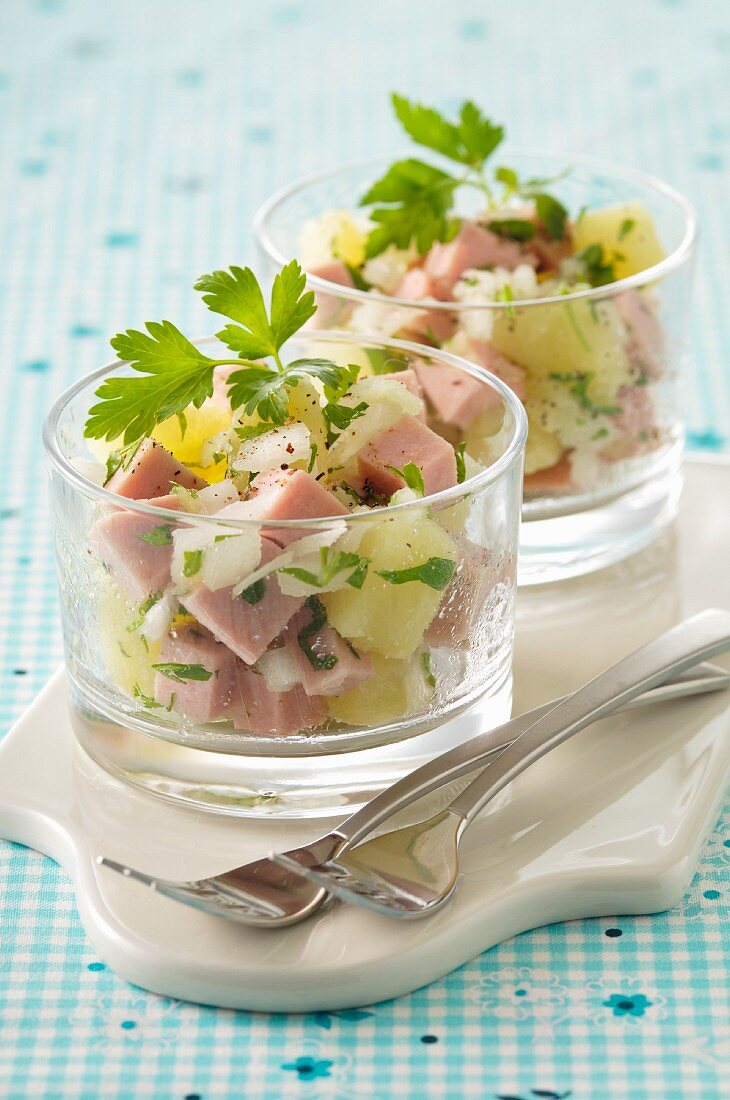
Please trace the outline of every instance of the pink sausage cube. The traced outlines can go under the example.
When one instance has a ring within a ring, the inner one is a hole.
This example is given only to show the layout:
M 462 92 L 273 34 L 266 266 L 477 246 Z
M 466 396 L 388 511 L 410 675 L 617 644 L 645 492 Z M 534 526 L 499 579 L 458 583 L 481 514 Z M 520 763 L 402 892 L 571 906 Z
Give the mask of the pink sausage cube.
M 331 293 L 325 291 L 315 290 L 315 299 L 317 306 L 317 312 L 308 323 L 308 327 L 318 328 L 337 327 L 344 327 L 352 311 L 353 303 L 349 300 L 338 295 L 335 291 Z M 353 278 L 345 265 L 340 261 L 334 260 L 312 270 L 311 274 L 327 282 L 337 285 L 350 288 L 354 286 Z
M 287 630 L 288 642 L 304 691 L 310 696 L 337 696 L 351 690 L 370 678 L 373 672 L 372 664 L 367 654 L 355 651 L 335 629 L 326 623 L 314 633 L 300 639 L 299 634 L 312 623 L 313 611 L 305 605 L 291 621 Z
M 183 668 L 176 674 L 173 668 L 166 673 L 158 669 L 155 674 L 154 687 L 154 698 L 159 703 L 198 721 L 209 722 L 225 717 L 235 682 L 235 659 L 232 653 L 203 630 L 193 627 L 180 630 L 165 639 L 156 664 L 174 664 L 197 666 L 212 675 L 207 679 L 188 679 Z M 197 667 L 193 670 L 202 676 Z
M 644 295 L 635 290 L 630 290 L 616 296 L 614 300 L 620 315 L 628 331 L 627 344 L 627 353 L 632 363 L 641 369 L 652 379 L 660 378 L 663 372 L 664 338 L 661 326 L 657 316 Z
M 253 480 L 251 488 L 257 504 L 257 517 L 264 521 L 331 518 L 348 514 L 348 509 L 331 493 L 311 475 L 300 469 L 278 470 L 260 474 Z M 283 547 L 310 532 L 305 529 L 300 531 L 274 528 L 267 531 L 267 536 Z
M 489 552 L 464 537 L 460 542 L 460 556 L 455 574 L 445 593 L 438 612 L 426 631 L 424 641 L 429 645 L 437 647 L 459 645 L 467 641 L 473 633 L 490 591 L 502 579 L 491 563 Z
M 272 574 L 257 582 L 251 590 L 234 597 L 231 586 L 213 591 L 202 587 L 184 597 L 184 606 L 221 642 L 227 646 L 246 663 L 253 664 L 267 648 L 273 639 L 279 635 L 302 605 L 304 598 L 284 595 L 281 591 L 276 576 Z M 276 544 L 267 539 L 262 539 L 262 564 L 266 564 L 280 552 Z
M 509 386 L 522 401 L 526 396 L 526 381 L 527 373 L 525 369 L 503 355 L 490 345 L 484 342 L 472 339 L 469 344 L 470 356 L 479 365 L 494 374 Z
M 465 431 L 488 409 L 498 406 L 501 400 L 498 395 L 478 379 L 448 366 L 430 363 L 416 363 L 415 368 L 419 380 L 437 418 L 446 424 L 453 425 Z
M 89 541 L 101 560 L 110 568 L 121 587 L 133 602 L 139 603 L 169 584 L 172 554 L 171 523 L 165 520 L 122 509 L 115 509 L 98 520 L 90 530 Z M 170 495 L 150 500 L 150 504 L 173 510 L 181 510 L 176 496 Z
M 120 467 L 106 485 L 106 489 L 125 497 L 135 499 L 143 499 L 159 497 L 170 492 L 172 486 L 176 484 L 188 489 L 203 489 L 207 483 L 178 461 L 168 450 L 152 439 L 146 439 L 141 445 L 127 469 Z
M 474 268 L 501 267 L 511 271 L 525 263 L 537 268 L 538 258 L 528 249 L 518 243 L 502 237 L 472 222 L 465 221 L 454 239 L 447 243 L 438 243 L 434 245 L 426 258 L 424 266 L 426 271 L 433 279 L 437 298 L 451 299 L 454 285 L 464 271 Z
M 311 729 L 322 723 L 326 717 L 323 699 L 308 696 L 299 684 L 288 692 L 271 692 L 267 687 L 264 676 L 256 670 L 247 667 L 239 662 L 237 666 L 236 677 L 229 713 L 236 728 L 256 733 L 284 736 Z
M 404 486 L 406 482 L 398 475 L 393 473 L 388 467 L 402 469 L 409 462 L 414 463 L 421 471 L 426 495 L 430 495 L 451 487 L 457 483 L 455 453 L 450 444 L 413 416 L 406 414 L 392 426 L 376 435 L 358 454 L 359 481 L 372 493 L 388 496 Z

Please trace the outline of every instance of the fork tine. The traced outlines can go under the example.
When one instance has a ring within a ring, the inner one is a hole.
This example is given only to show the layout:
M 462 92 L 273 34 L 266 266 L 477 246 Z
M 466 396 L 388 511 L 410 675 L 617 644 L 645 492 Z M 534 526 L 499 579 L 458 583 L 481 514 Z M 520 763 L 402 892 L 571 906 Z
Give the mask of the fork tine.
M 178 882 L 156 878 L 103 856 L 99 856 L 96 861 L 99 866 L 104 866 L 127 878 L 132 878 L 147 886 L 154 891 L 195 908 L 221 915 L 220 910 L 225 909 L 225 915 L 233 919 L 262 918 L 280 918 L 284 912 L 280 907 L 253 896 L 240 889 L 220 885 L 213 879 L 185 882 Z
M 304 866 L 281 853 L 271 853 L 269 858 L 285 869 L 325 889 L 336 898 L 349 904 L 372 909 L 382 914 L 393 916 L 400 908 L 398 895 L 382 880 L 374 876 L 370 878 L 357 878 L 336 862 L 320 864 L 316 869 Z

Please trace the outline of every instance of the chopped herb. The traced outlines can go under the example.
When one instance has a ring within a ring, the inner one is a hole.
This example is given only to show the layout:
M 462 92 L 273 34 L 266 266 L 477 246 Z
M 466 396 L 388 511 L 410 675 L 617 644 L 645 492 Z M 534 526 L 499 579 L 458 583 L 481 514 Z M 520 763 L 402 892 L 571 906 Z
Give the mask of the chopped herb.
M 228 534 L 215 535 L 214 542 L 217 543 L 228 540 L 228 539 L 240 537 L 240 533 L 232 533 Z
M 167 706 L 165 708 L 168 713 L 172 711 L 175 701 L 176 697 L 176 693 L 172 692 Z
M 136 439 L 129 445 L 113 451 L 109 454 L 106 460 L 106 477 L 104 483 L 105 486 L 120 468 L 126 469 L 131 463 L 140 445 L 141 440 Z
M 436 679 L 432 672 L 430 660 L 430 654 L 427 650 L 423 650 L 421 656 L 422 664 L 425 680 L 428 686 L 432 688 L 432 689 L 436 687 Z
M 138 612 L 137 616 L 127 627 L 127 631 L 131 633 L 139 628 L 142 624 L 148 612 L 159 600 L 163 594 L 163 590 L 158 590 L 145 599 L 138 607 Z
M 570 324 L 584 351 L 590 352 L 591 346 L 577 319 L 571 302 L 565 302 L 565 308 Z M 564 293 L 568 293 L 567 288 Z
M 122 644 L 120 640 L 118 643 L 120 651 L 125 658 L 130 659 L 130 655 L 126 650 Z
M 341 431 L 345 430 L 355 420 L 361 417 L 369 407 L 366 402 L 361 402 L 356 406 L 352 407 L 329 402 L 322 410 L 328 429 L 328 446 L 333 443 L 337 436 L 332 430 L 333 426 Z
M 635 220 L 631 218 L 627 218 L 622 221 L 618 231 L 617 240 L 620 242 L 631 232 L 635 225 Z
M 596 441 L 606 437 L 609 433 L 607 428 L 603 427 L 595 432 L 591 437 L 591 441 Z
M 161 524 L 145 534 L 136 536 L 139 540 L 154 546 L 166 546 L 172 544 L 172 534 L 173 526 L 169 524 Z
M 152 709 L 159 709 L 162 705 L 153 698 L 143 693 L 138 684 L 136 682 L 133 686 L 133 696 L 139 700 L 145 708 Z
M 549 376 L 553 380 L 570 384 L 569 390 L 577 399 L 580 406 L 594 415 L 602 415 L 613 416 L 622 415 L 623 409 L 617 406 L 602 406 L 595 403 L 588 394 L 588 387 L 594 376 L 594 372 L 551 372 Z
M 544 192 L 540 192 L 535 195 L 536 210 L 539 218 L 551 238 L 559 240 L 564 240 L 568 216 L 566 208 L 555 198 Z
M 582 262 L 587 280 L 595 287 L 607 285 L 615 281 L 616 277 L 614 265 L 604 257 L 604 252 L 602 244 L 591 244 L 578 251 L 575 255 L 576 259 Z
M 369 347 L 365 349 L 370 368 L 373 375 L 396 373 L 409 368 L 410 360 L 406 355 L 393 351 Z
M 258 437 L 272 430 L 276 429 L 279 425 L 269 422 L 260 422 L 252 425 L 240 425 L 234 428 L 235 433 L 239 439 L 245 442 Z
M 206 681 L 210 680 L 214 673 L 206 669 L 201 664 L 192 664 L 170 662 L 166 663 L 156 663 L 151 666 L 158 671 L 164 676 L 174 681 L 181 683 L 188 681 Z
M 639 432 L 638 438 L 640 442 L 646 443 L 649 439 L 648 433 L 644 430 Z
M 202 565 L 203 549 L 188 551 L 184 551 L 183 558 L 183 575 L 187 578 L 193 577 L 199 572 Z
M 493 219 L 489 220 L 486 227 L 492 232 L 505 238 L 520 242 L 525 242 L 531 240 L 534 236 L 536 232 L 535 226 L 532 222 L 522 219 Z
M 587 212 L 588 208 L 587 205 L 583 205 L 580 209 L 575 221 L 576 226 L 580 223 Z
M 313 471 L 317 458 L 318 448 L 316 442 L 312 441 L 310 445 L 309 459 L 307 467 L 307 473 L 311 473 Z
M 369 559 L 356 554 L 335 550 L 330 547 L 321 547 L 320 552 L 320 570 L 318 574 L 298 567 L 284 567 L 277 571 L 292 576 L 313 587 L 323 588 L 331 582 L 338 573 L 351 569 L 353 570 L 346 579 L 346 583 L 356 589 L 361 589 L 367 575 Z
M 512 288 L 508 282 L 499 287 L 495 294 L 495 300 L 501 302 L 512 303 L 514 300 L 514 296 Z M 506 313 L 508 317 L 515 317 L 515 309 L 511 304 L 507 306 Z
M 249 605 L 254 606 L 262 600 L 265 594 L 265 582 L 264 578 L 260 578 L 241 592 L 241 596 Z
M 363 291 L 369 291 L 373 286 L 365 279 L 358 268 L 341 260 L 349 274 L 353 282 L 353 286 L 357 289 Z M 334 257 L 342 259 L 336 256 Z
M 454 447 L 456 463 L 457 484 L 460 484 L 464 482 L 466 478 L 465 451 L 466 443 L 463 441 Z
M 310 640 L 316 634 L 327 624 L 327 616 L 325 608 L 321 601 L 313 595 L 306 600 L 306 605 L 312 613 L 312 617 L 308 625 L 300 630 L 297 637 L 299 645 L 312 666 L 318 670 L 330 670 L 339 662 L 336 654 L 319 654 L 314 652 Z
M 389 583 L 396 585 L 418 581 L 438 591 L 445 589 L 451 580 L 455 571 L 456 566 L 454 560 L 437 557 L 431 557 L 425 562 L 417 566 L 400 570 L 376 570 L 377 575 L 381 577 Z
M 402 479 L 405 483 L 407 487 L 416 492 L 421 496 L 425 496 L 425 486 L 422 471 L 414 462 L 407 462 L 402 469 L 392 466 L 386 466 L 389 471 Z

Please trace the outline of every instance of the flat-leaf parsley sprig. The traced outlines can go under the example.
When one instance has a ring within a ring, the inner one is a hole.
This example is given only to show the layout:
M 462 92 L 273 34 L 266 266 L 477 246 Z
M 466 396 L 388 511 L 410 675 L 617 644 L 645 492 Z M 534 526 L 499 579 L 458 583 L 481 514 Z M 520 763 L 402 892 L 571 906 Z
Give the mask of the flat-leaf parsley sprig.
M 146 322 L 146 332 L 130 329 L 115 336 L 110 343 L 121 359 L 129 363 L 137 375 L 107 378 L 94 393 L 101 400 L 91 408 L 85 426 L 84 436 L 111 441 L 121 439 L 126 450 L 152 434 L 159 423 L 176 415 L 185 429 L 184 410 L 192 405 L 198 408 L 213 394 L 213 372 L 217 366 L 232 365 L 241 368 L 231 372 L 226 381 L 232 408 L 258 414 L 271 428 L 283 424 L 288 417 L 287 394 L 305 375 L 321 380 L 329 401 L 344 394 L 357 376 L 357 369 L 320 358 L 302 358 L 286 364 L 281 360 L 281 347 L 317 312 L 313 293 L 305 290 L 306 278 L 297 260 L 292 260 L 274 278 L 269 309 L 252 269 L 236 267 L 202 276 L 195 284 L 209 308 L 232 321 L 215 335 L 235 354 L 229 358 L 211 358 L 189 341 L 170 321 Z M 260 360 L 273 359 L 271 368 Z
M 369 216 L 375 224 L 367 239 L 366 256 L 371 259 L 392 244 L 404 250 L 414 242 L 420 254 L 425 254 L 435 242 L 450 240 L 459 229 L 459 219 L 452 215 L 455 193 L 462 186 L 475 187 L 484 194 L 489 209 L 498 208 L 514 196 L 533 200 L 541 223 L 551 238 L 562 239 L 566 232 L 567 212 L 562 204 L 544 189 L 554 180 L 532 178 L 521 181 L 514 169 L 497 167 L 490 178 L 485 165 L 505 136 L 504 127 L 489 120 L 472 101 L 462 103 L 456 122 L 452 122 L 438 111 L 393 93 L 391 99 L 397 117 L 406 132 L 415 142 L 440 154 L 458 166 L 460 170 L 456 175 L 414 157 L 397 161 L 367 190 L 359 205 L 373 207 Z M 490 222 L 490 228 L 504 236 L 521 241 L 529 240 L 536 232 L 534 224 L 526 219 L 515 217 Z

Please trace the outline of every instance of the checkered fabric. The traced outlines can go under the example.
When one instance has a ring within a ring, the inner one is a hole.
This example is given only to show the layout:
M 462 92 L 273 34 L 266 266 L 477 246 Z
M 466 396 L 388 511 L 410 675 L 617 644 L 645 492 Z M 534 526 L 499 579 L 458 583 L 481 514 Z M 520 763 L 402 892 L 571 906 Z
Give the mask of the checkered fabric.
M 598 153 L 663 175 L 695 200 L 705 226 L 695 307 L 695 371 L 687 408 L 691 443 L 710 449 L 726 448 L 730 423 L 728 209 L 730 24 L 719 0 L 522 0 L 511 5 L 439 0 L 270 0 L 2 0 L 0 6 L 0 422 L 8 472 L 0 505 L 0 732 L 20 714 L 61 658 L 39 427 L 50 401 L 67 383 L 109 358 L 107 336 L 122 327 L 165 316 L 195 334 L 211 328 L 190 286 L 199 272 L 252 259 L 250 217 L 273 188 L 320 166 L 399 146 L 386 98 L 392 87 L 450 108 L 469 95 L 508 124 L 514 142 Z M 50 861 L 17 845 L 0 843 L 0 1095 L 59 1097 L 436 1097 L 711 1098 L 730 1095 L 727 979 L 722 933 L 727 901 L 730 819 L 714 832 L 694 884 L 679 909 L 657 917 L 576 921 L 535 931 L 503 944 L 428 989 L 372 1009 L 305 1016 L 271 1016 L 198 1007 L 145 994 L 119 980 L 97 960 L 81 929 L 67 877 Z

